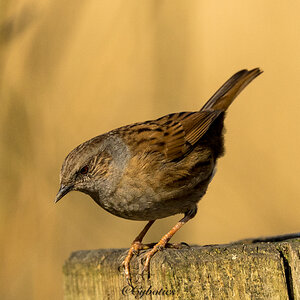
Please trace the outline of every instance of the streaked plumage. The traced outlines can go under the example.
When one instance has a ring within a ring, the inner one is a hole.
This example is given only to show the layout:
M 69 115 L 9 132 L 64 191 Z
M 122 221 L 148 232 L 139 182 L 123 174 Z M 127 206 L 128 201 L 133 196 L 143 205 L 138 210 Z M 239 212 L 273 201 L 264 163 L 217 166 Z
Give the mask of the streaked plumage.
M 226 110 L 237 96 L 261 71 L 257 68 L 250 71 L 242 70 L 231 77 L 207 102 L 200 111 L 175 113 L 164 116 L 158 119 L 134 124 L 121 127 L 94 138 L 80 145 L 70 152 L 63 164 L 61 172 L 61 188 L 57 196 L 56 202 L 71 190 L 77 190 L 88 194 L 103 208 L 113 214 L 123 218 L 150 221 L 180 213 L 185 213 L 184 223 L 195 215 L 198 202 L 205 193 L 213 175 L 217 159 L 224 154 L 223 124 Z M 178 228 L 169 235 L 168 240 Z M 125 271 L 130 268 L 125 264 Z M 161 241 L 161 246 L 167 243 Z

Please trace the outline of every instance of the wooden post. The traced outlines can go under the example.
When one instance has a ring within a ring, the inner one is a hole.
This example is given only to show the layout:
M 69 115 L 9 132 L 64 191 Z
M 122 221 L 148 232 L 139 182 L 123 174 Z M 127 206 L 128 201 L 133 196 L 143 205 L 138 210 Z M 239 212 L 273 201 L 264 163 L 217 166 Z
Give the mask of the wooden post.
M 296 239 L 294 235 L 266 239 L 248 240 L 226 245 L 198 246 L 186 247 L 180 250 L 166 249 L 156 254 L 151 261 L 150 274 L 150 279 L 141 275 L 143 253 L 131 262 L 134 287 L 133 289 L 128 286 L 124 278 L 120 265 L 128 249 L 108 249 L 81 251 L 73 252 L 64 265 L 65 299 L 197 299 L 300 299 L 300 241 L 298 233 Z

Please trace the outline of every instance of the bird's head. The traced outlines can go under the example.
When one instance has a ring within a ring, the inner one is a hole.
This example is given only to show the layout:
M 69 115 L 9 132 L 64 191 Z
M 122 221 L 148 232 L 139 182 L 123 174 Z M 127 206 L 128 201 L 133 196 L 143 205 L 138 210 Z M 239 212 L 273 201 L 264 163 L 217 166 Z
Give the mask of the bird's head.
M 112 174 L 113 171 L 112 164 L 113 159 L 111 154 L 107 150 L 103 142 L 103 136 L 99 136 L 80 145 L 71 151 L 64 160 L 61 170 L 60 177 L 60 188 L 54 201 L 57 202 L 68 193 L 71 191 L 80 191 L 90 195 L 93 199 L 97 198 L 99 193 L 107 193 L 110 188 L 109 181 L 108 179 L 113 177 Z

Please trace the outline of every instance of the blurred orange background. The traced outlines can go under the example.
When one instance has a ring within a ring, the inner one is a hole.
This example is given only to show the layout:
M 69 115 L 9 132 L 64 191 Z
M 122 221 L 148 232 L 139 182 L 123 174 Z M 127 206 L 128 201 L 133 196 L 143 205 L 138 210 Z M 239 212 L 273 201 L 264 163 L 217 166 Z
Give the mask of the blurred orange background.
M 225 243 L 244 238 L 283 234 L 300 231 L 299 147 L 300 125 L 300 1 L 233 1 L 185 1 L 175 0 L 149 1 L 131 0 L 127 1 L 31 0 L 11 0 L 0 3 L 0 136 L 1 140 L 0 241 L 0 299 L 61 299 L 63 295 L 62 264 L 72 251 L 84 249 L 128 247 L 144 223 L 120 219 L 102 210 L 86 195 L 72 192 L 55 206 L 53 202 L 59 187 L 59 171 L 64 158 L 70 150 L 85 140 L 125 124 L 156 118 L 168 113 L 189 110 L 198 110 L 223 82 L 239 69 L 260 67 L 265 71 L 237 99 L 228 112 L 226 123 L 226 155 L 218 162 L 218 171 L 199 207 L 197 216 L 176 235 L 173 241 L 183 241 L 193 244 Z M 157 222 L 147 236 L 146 241 L 157 241 L 182 216 L 174 216 Z

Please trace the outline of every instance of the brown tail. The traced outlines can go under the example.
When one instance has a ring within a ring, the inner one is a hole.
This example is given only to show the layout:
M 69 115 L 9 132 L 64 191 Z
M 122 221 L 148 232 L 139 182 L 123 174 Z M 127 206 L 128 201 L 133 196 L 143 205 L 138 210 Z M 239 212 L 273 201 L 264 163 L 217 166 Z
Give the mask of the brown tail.
M 226 111 L 233 101 L 244 88 L 255 78 L 263 72 L 258 68 L 249 71 L 247 70 L 242 70 L 233 75 L 229 80 L 228 79 L 207 102 L 201 109 L 201 111 L 217 110 Z

